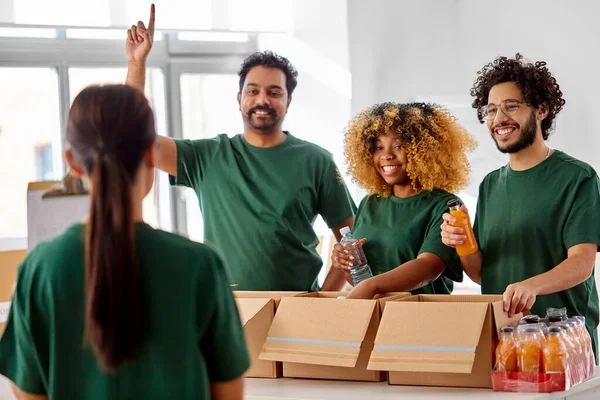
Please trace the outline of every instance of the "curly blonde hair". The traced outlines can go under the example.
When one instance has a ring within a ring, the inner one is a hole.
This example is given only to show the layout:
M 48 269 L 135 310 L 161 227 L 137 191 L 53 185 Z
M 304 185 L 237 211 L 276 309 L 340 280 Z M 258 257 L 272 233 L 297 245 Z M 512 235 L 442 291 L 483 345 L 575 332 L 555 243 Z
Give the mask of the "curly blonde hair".
M 350 122 L 345 132 L 344 149 L 348 171 L 354 181 L 362 187 L 371 195 L 376 194 L 388 198 L 392 192 L 392 186 L 386 183 L 373 165 L 373 149 L 376 139 L 381 135 L 392 133 L 402 142 L 408 161 L 406 167 L 407 175 L 411 179 L 413 188 L 417 191 L 439 189 L 455 193 L 468 185 L 470 168 L 466 153 L 473 150 L 477 145 L 469 133 L 445 107 L 435 104 L 416 103 L 400 104 L 388 102 L 376 105 L 362 111 Z

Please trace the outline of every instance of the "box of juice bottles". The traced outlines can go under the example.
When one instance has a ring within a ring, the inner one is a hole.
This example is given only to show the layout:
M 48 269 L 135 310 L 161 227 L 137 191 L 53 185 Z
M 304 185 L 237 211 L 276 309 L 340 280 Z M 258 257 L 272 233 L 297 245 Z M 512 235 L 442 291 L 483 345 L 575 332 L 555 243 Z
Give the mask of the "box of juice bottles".
M 534 315 L 523 317 L 517 325 L 502 327 L 495 355 L 495 365 L 492 378 L 493 389 L 497 391 L 546 393 L 566 390 L 592 377 L 595 372 L 595 360 L 591 343 L 591 338 L 585 327 L 585 318 L 577 316 L 568 319 L 566 309 L 548 309 L 545 319 Z

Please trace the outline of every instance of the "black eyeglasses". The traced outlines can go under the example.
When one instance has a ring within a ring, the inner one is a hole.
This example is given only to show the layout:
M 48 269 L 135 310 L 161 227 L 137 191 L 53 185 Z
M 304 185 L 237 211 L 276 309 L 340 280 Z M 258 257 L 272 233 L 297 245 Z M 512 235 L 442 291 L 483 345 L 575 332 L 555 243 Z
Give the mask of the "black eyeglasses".
M 487 120 L 494 120 L 497 114 L 498 106 L 506 116 L 511 116 L 517 113 L 521 105 L 526 103 L 525 102 L 513 99 L 508 99 L 501 102 L 499 106 L 495 104 L 491 103 L 483 106 L 479 108 L 479 112 L 482 117 Z

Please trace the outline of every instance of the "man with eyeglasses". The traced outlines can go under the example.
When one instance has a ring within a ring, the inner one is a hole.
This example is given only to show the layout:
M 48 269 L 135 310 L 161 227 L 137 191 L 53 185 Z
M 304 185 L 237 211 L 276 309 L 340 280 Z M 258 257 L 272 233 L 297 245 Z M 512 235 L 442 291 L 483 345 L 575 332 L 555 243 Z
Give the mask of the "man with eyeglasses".
M 545 145 L 556 117 L 565 104 L 560 88 L 543 61 L 527 64 L 519 53 L 514 59 L 501 57 L 483 67 L 471 91 L 480 122 L 485 122 L 499 151 L 509 154 L 509 164 L 488 174 L 480 185 L 474 229 L 480 250 L 469 256 L 461 257 L 462 268 L 472 280 L 480 284 L 483 294 L 503 294 L 505 311 L 512 315 L 527 310 L 544 317 L 548 308 L 566 308 L 569 315 L 580 315 L 586 317 L 586 326 L 592 338 L 597 359 L 597 329 L 599 317 L 599 303 L 594 274 L 594 264 L 600 241 L 600 186 L 597 174 L 590 165 Z M 456 220 L 449 214 L 445 214 L 441 232 L 443 243 L 452 247 L 464 243 L 465 239 L 462 229 L 451 226 Z

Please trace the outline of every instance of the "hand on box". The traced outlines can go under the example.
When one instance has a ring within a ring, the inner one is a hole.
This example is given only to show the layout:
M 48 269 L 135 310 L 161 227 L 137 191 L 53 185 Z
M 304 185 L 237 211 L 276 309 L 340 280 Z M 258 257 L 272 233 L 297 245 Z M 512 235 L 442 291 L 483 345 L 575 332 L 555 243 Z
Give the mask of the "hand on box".
M 532 284 L 525 281 L 523 281 L 508 285 L 503 295 L 504 305 L 504 311 L 508 313 L 509 317 L 511 317 L 526 310 L 530 310 L 536 300 L 537 292 L 536 288 L 534 288 Z
M 373 278 L 371 278 L 361 282 L 353 289 L 351 291 L 347 297 L 347 299 L 373 299 L 377 292 L 376 286 L 374 283 Z
M 332 263 L 332 267 L 345 271 L 349 271 L 352 267 L 354 259 L 344 248 L 340 243 L 336 243 L 333 249 L 331 259 Z M 361 247 L 367 241 L 364 238 L 359 240 Z

